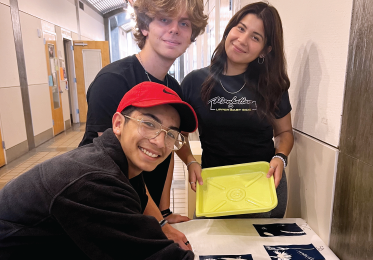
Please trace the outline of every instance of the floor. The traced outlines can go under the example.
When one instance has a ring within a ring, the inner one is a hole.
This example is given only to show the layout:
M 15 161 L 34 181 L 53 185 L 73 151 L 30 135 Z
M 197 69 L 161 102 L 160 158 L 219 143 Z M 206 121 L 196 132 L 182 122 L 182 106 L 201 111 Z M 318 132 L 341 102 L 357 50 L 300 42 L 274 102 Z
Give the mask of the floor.
M 42 162 L 76 148 L 82 139 L 84 133 L 85 125 L 83 124 L 74 124 L 71 128 L 32 150 L 23 156 L 0 168 L 0 189 L 2 189 L 8 182 L 22 174 L 36 165 Z M 185 185 L 185 172 L 184 168 L 185 166 L 175 153 L 174 177 L 171 188 L 170 210 L 177 214 L 187 215 L 187 211 Z

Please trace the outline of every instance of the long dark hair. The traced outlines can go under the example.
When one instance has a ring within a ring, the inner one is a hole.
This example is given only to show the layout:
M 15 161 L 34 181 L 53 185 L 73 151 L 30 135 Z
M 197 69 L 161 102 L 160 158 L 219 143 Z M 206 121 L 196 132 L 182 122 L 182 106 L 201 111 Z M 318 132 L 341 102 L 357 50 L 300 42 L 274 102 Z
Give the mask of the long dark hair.
M 259 99 L 257 103 L 258 107 L 258 112 L 263 116 L 271 120 L 275 117 L 275 111 L 281 99 L 282 94 L 289 89 L 290 83 L 286 70 L 286 62 L 284 54 L 283 32 L 281 19 L 276 9 L 268 4 L 263 2 L 258 2 L 247 5 L 237 12 L 230 20 L 225 30 L 221 41 L 214 51 L 209 69 L 210 73 L 202 85 L 201 94 L 201 98 L 206 104 L 210 98 L 211 92 L 213 88 L 219 81 L 219 77 L 227 67 L 227 56 L 225 48 L 225 44 L 226 38 L 232 28 L 236 26 L 247 14 L 254 14 L 263 21 L 266 42 L 263 50 L 266 51 L 270 47 L 273 49 L 265 56 L 265 60 L 263 64 L 259 64 L 257 59 L 249 63 L 245 73 L 245 77 L 246 85 L 255 89 L 259 94 Z

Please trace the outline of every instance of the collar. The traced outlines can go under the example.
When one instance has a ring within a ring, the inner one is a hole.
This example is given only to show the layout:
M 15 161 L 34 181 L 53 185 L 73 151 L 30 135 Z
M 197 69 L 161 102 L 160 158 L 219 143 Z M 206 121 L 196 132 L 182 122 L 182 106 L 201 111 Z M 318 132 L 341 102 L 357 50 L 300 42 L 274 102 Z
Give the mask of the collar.
M 128 179 L 128 164 L 126 156 L 124 153 L 120 143 L 116 136 L 113 132 L 112 128 L 110 128 L 104 131 L 104 132 L 100 137 L 93 139 L 93 143 L 98 146 L 102 148 L 115 163 L 125 175 Z

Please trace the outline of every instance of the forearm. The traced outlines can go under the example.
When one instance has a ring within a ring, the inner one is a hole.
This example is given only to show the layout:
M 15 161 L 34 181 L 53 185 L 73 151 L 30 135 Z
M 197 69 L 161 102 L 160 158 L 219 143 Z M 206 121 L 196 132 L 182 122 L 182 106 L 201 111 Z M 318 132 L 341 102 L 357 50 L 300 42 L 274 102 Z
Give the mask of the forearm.
M 281 153 L 287 156 L 289 155 L 292 149 L 294 142 L 294 138 L 292 130 L 287 130 L 289 131 L 285 131 L 279 134 L 275 137 L 275 153 Z
M 147 186 L 146 188 L 146 193 L 148 197 L 148 202 L 145 209 L 143 213 L 145 215 L 152 216 L 154 217 L 159 221 L 163 219 L 163 217 L 159 209 L 152 198 L 148 191 Z
M 170 206 L 170 194 L 172 182 L 174 166 L 174 153 L 172 153 L 171 159 L 167 175 L 165 184 L 163 190 L 159 206 L 159 210 L 161 211 L 169 208 Z

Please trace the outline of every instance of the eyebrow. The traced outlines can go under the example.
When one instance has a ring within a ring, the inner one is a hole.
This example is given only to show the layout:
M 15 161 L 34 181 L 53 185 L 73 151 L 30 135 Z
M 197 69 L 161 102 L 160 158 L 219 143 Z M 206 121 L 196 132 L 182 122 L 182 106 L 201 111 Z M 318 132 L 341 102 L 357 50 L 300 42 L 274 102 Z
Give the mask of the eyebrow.
M 160 119 L 156 116 L 150 113 L 141 113 L 145 116 L 151 117 L 154 120 L 162 125 L 162 123 Z M 168 129 L 170 129 L 175 130 L 179 132 L 180 131 L 178 127 L 172 126 L 168 127 Z
M 264 37 L 259 33 L 254 31 L 254 35 L 255 34 L 261 37 L 263 41 Z M 241 22 L 238 23 L 241 24 L 246 30 L 247 28 L 247 26 Z

